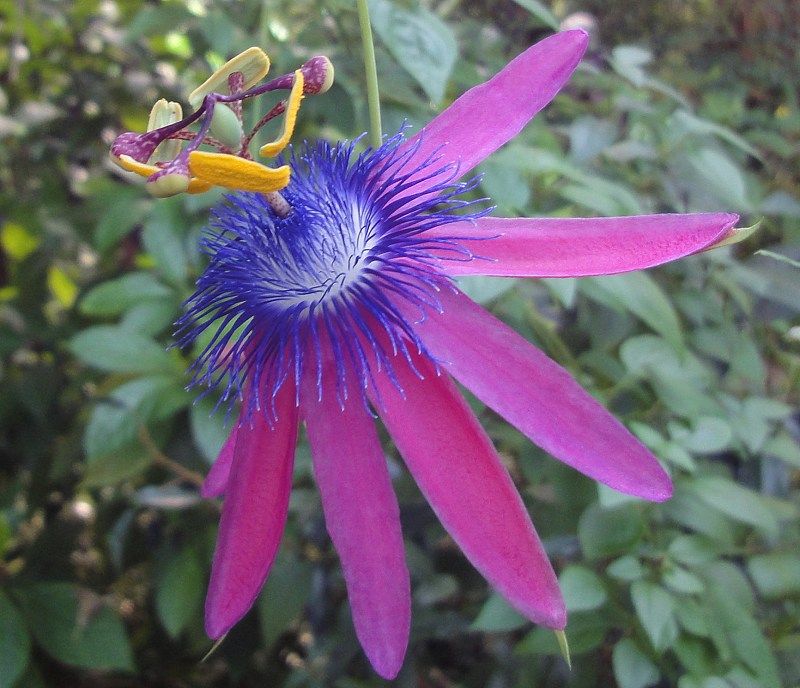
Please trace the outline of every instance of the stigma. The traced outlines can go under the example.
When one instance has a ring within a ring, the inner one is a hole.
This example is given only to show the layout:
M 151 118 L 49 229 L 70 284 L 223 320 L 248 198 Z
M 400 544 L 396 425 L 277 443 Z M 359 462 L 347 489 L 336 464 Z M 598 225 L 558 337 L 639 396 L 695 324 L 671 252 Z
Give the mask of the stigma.
M 277 139 L 259 146 L 258 155 L 264 158 L 275 158 L 286 149 L 294 132 L 301 103 L 306 96 L 324 93 L 331 87 L 334 77 L 333 65 L 327 57 L 319 56 L 310 59 L 295 71 L 264 82 L 270 67 L 270 59 L 260 48 L 252 47 L 228 61 L 190 94 L 188 100 L 194 111 L 184 118 L 181 104 L 160 99 L 152 108 L 146 133 L 124 132 L 115 139 L 110 151 L 111 160 L 122 169 L 146 178 L 146 187 L 154 196 L 163 197 L 184 193 L 203 193 L 216 186 L 235 191 L 247 191 L 261 193 L 278 214 L 285 217 L 292 210 L 280 193 L 289 183 L 292 171 L 288 165 L 268 166 L 253 159 L 249 146 L 261 129 L 272 119 L 283 116 L 283 126 Z M 279 101 L 246 133 L 243 127 L 243 106 L 254 98 L 288 90 L 288 95 Z

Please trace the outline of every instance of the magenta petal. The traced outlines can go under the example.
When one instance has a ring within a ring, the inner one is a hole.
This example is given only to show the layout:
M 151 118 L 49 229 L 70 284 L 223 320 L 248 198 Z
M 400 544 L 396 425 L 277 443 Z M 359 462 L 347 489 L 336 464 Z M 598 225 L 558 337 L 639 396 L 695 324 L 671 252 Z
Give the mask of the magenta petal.
M 400 358 L 395 368 L 398 381 L 404 391 L 404 399 L 386 376 L 376 376 L 381 400 L 376 405 L 387 428 L 421 490 L 444 526 L 474 565 L 511 604 L 533 621 L 554 628 L 564 628 L 566 621 L 566 612 L 554 573 L 513 482 L 484 431 L 448 376 L 438 376 L 432 364 L 418 355 L 413 363 L 425 380 L 420 380 Z
M 311 447 L 315 474 L 321 496 L 327 528 L 341 561 L 357 636 L 375 670 L 386 679 L 393 679 L 401 668 L 408 642 L 411 612 L 409 573 L 405 561 L 399 509 L 374 423 L 358 394 L 353 394 L 342 410 L 336 398 L 336 367 L 328 364 L 323 375 L 322 399 L 318 402 L 316 370 L 310 368 L 305 377 L 301 407 Z
M 464 175 L 505 143 L 515 137 L 535 114 L 550 102 L 568 80 L 579 62 L 588 44 L 588 36 L 583 30 L 574 30 L 555 34 L 537 43 L 518 56 L 490 80 L 467 91 L 442 113 L 430 122 L 421 132 L 405 145 L 409 147 L 420 144 L 407 165 L 410 169 L 436 153 L 441 164 L 459 163 L 459 174 Z
M 275 558 L 285 525 L 291 482 L 297 427 L 294 385 L 287 379 L 275 400 L 275 409 L 278 419 L 271 429 L 261 412 L 254 411 L 250 420 L 242 420 L 237 433 L 236 445 L 225 497 L 205 608 L 206 630 L 210 637 L 216 639 L 225 634 L 252 606 Z
M 620 491 L 654 501 L 661 501 L 671 497 L 672 487 L 669 477 L 652 454 L 615 418 L 592 397 L 561 367 L 511 329 L 461 293 L 443 289 L 439 296 L 444 313 L 430 313 L 426 320 L 415 327 L 431 354 L 439 359 L 455 377 L 485 403 L 549 453 L 585 474 Z
M 225 492 L 234 456 L 238 424 L 235 423 L 217 458 L 206 477 L 200 490 L 200 494 L 205 498 L 211 498 L 221 496 Z
M 534 277 L 574 277 L 611 274 L 648 268 L 700 251 L 725 238 L 739 219 L 738 215 L 729 213 L 699 213 L 599 218 L 543 218 L 521 219 L 488 217 L 479 219 L 474 223 L 463 223 L 437 228 L 425 236 L 466 237 L 460 244 L 477 257 L 471 261 L 443 261 L 441 265 L 443 271 L 451 275 L 484 275 Z

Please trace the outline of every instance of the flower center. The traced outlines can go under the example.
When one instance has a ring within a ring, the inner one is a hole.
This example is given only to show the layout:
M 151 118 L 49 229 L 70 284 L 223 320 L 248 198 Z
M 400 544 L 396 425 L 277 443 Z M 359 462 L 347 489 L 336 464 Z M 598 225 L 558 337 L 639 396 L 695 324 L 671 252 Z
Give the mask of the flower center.
M 411 169 L 405 164 L 411 157 L 400 134 L 376 149 L 355 156 L 355 144 L 318 143 L 291 154 L 291 183 L 282 192 L 292 211 L 280 215 L 261 193 L 241 193 L 230 196 L 214 211 L 212 225 L 202 245 L 210 260 L 176 332 L 182 345 L 188 345 L 207 329 L 214 332 L 194 366 L 194 383 L 212 387 L 224 381 L 223 399 L 240 396 L 245 379 L 257 381 L 254 408 L 268 407 L 287 375 L 292 375 L 298 385 L 304 368 L 320 369 L 320 338 L 325 337 L 338 360 L 338 386 L 350 375 L 363 394 L 372 375 L 370 360 L 382 370 L 391 369 L 395 356 L 407 354 L 406 346 L 424 354 L 424 346 L 398 306 L 402 300 L 418 309 L 421 318 L 429 308 L 440 309 L 437 295 L 446 279 L 438 269 L 442 259 L 470 260 L 472 255 L 458 248 L 458 237 L 431 236 L 430 229 L 484 215 L 486 209 L 473 210 L 472 202 L 458 199 L 478 183 L 451 184 L 455 169 L 440 169 L 433 159 Z

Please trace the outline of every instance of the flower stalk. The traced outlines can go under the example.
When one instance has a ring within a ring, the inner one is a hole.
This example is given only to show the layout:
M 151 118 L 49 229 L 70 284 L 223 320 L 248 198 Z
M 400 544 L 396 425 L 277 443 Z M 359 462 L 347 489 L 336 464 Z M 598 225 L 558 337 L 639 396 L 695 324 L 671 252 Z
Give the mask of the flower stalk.
M 380 147 L 382 140 L 382 131 L 379 90 L 375 53 L 367 0 L 357 0 L 360 30 L 363 49 L 369 116 L 369 142 L 376 149 Z

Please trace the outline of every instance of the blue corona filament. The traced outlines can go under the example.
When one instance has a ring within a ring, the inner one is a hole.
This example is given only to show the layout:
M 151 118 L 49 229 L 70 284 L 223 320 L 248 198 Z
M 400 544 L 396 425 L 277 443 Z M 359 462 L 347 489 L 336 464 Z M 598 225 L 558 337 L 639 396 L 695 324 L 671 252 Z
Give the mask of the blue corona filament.
M 412 364 L 409 349 L 428 355 L 411 324 L 396 305 L 403 300 L 422 321 L 428 309 L 442 310 L 436 294 L 448 282 L 437 267 L 441 260 L 472 260 L 474 256 L 458 244 L 460 237 L 425 236 L 429 229 L 484 216 L 489 210 L 459 196 L 476 188 L 479 178 L 456 184 L 457 165 L 438 165 L 436 153 L 421 163 L 410 163 L 419 146 L 401 146 L 405 137 L 400 133 L 378 148 L 355 154 L 356 142 L 308 144 L 291 154 L 291 183 L 282 193 L 293 209 L 285 218 L 276 214 L 263 196 L 255 193 L 232 193 L 216 208 L 201 245 L 210 262 L 176 327 L 180 346 L 189 346 L 203 333 L 209 339 L 192 368 L 192 386 L 219 387 L 223 404 L 242 398 L 245 386 L 250 385 L 248 413 L 259 409 L 274 419 L 274 397 L 290 375 L 298 388 L 305 366 L 315 366 L 320 394 L 323 368 L 321 338 L 329 343 L 337 376 L 336 387 L 340 405 L 357 389 L 365 401 L 375 373 L 385 374 L 396 383 L 391 362 L 399 355 Z

